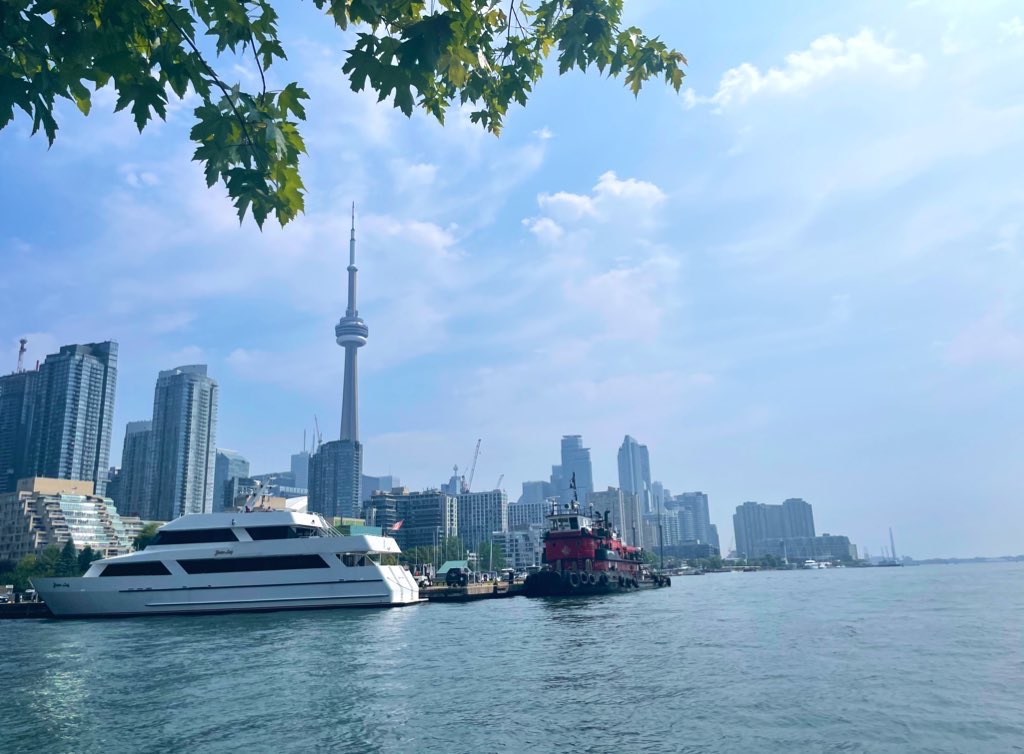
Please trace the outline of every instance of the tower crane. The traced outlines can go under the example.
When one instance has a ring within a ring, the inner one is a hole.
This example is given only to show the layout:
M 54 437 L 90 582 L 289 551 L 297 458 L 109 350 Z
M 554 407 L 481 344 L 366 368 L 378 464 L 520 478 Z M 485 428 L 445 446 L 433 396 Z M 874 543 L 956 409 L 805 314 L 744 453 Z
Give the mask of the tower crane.
M 467 481 L 465 483 L 465 492 L 469 492 L 471 490 L 481 446 L 482 439 L 478 439 L 476 443 L 473 459 L 470 468 L 470 470 Z
M 504 476 L 503 472 L 499 477 L 497 483 L 495 487 L 495 489 L 501 489 L 501 484 L 503 480 Z

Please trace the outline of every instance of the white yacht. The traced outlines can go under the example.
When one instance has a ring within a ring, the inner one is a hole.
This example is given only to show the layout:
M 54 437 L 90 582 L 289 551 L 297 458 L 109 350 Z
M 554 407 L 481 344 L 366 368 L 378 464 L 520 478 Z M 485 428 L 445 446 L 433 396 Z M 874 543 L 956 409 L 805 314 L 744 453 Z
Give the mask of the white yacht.
M 187 515 L 161 526 L 154 542 L 140 552 L 96 561 L 81 578 L 50 577 L 37 579 L 33 585 L 56 617 L 67 617 L 202 613 L 322 608 L 398 606 L 423 602 L 414 578 L 405 567 L 381 564 L 381 555 L 396 555 L 401 551 L 392 537 L 364 535 L 342 536 L 319 515 L 282 511 L 254 511 Z

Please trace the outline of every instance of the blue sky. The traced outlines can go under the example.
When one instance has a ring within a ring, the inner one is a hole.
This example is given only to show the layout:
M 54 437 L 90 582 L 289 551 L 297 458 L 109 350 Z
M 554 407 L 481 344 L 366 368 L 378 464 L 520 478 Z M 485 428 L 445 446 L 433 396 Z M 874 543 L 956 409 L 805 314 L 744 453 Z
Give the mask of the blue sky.
M 735 505 L 803 497 L 814 505 L 818 530 L 844 534 L 876 554 L 893 525 L 899 550 L 917 556 L 1021 553 L 1024 355 L 1024 78 L 1024 13 L 1018 3 L 891 2 L 730 7 L 662 0 L 629 0 L 628 17 L 685 52 L 690 64 L 683 94 L 652 84 L 635 100 L 619 83 L 593 75 L 548 76 L 495 140 L 454 110 L 443 128 L 422 114 L 410 118 L 349 90 L 340 72 L 346 39 L 305 4 L 290 5 L 282 27 L 290 60 L 272 71 L 277 86 L 297 78 L 312 94 L 306 136 L 307 214 L 285 229 L 240 226 L 220 187 L 208 191 L 187 140 L 192 102 L 181 103 L 142 136 L 102 91 L 88 120 L 64 106 L 57 143 L 50 150 L 23 119 L 1 132 L 0 338 L 13 368 L 19 336 L 28 336 L 31 361 L 66 343 L 113 338 L 122 344 L 112 461 L 119 457 L 126 421 L 149 417 L 157 371 L 185 363 L 206 363 L 222 387 L 217 445 L 240 450 L 259 472 L 284 468 L 316 415 L 326 439 L 339 431 L 342 360 L 332 329 L 342 312 L 349 202 L 357 201 L 362 314 L 371 330 L 361 358 L 361 416 L 367 473 L 396 473 L 412 488 L 438 484 L 483 441 L 476 486 L 502 483 L 514 500 L 522 480 L 546 478 L 562 434 L 579 433 L 592 449 L 596 486 L 616 485 L 615 451 L 627 432 L 650 446 L 654 476 L 675 492 L 705 490 L 727 547 Z M 219 63 L 246 81 L 256 73 L 249 59 Z

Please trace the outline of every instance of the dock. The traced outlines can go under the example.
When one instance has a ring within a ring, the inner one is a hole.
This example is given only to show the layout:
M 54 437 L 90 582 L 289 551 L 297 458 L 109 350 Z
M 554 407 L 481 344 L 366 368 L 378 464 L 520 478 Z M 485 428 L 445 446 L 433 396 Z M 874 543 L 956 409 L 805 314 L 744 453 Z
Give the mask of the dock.
M 486 599 L 492 599 L 507 598 L 521 595 L 525 586 L 521 583 L 510 584 L 506 582 L 486 583 L 472 583 L 465 586 L 448 586 L 441 584 L 420 589 L 420 596 L 426 598 L 431 602 L 465 602 Z

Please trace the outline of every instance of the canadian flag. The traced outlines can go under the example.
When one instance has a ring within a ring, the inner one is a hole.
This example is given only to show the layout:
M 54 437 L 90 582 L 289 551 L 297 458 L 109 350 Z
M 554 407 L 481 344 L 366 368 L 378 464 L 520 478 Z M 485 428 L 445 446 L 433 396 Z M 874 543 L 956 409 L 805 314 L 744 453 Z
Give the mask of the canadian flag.
M 400 529 L 404 522 L 404 520 L 399 520 L 391 527 L 390 531 L 397 531 Z

